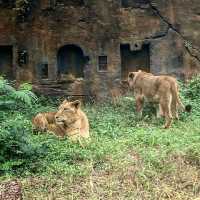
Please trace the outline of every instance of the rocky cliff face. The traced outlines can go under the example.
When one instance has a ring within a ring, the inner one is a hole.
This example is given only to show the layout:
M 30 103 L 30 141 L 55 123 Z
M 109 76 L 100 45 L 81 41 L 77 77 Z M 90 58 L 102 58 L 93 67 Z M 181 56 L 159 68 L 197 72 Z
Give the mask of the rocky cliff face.
M 72 57 L 82 56 L 78 60 L 85 60 L 83 70 L 83 85 L 78 80 L 82 93 L 89 91 L 98 95 L 104 97 L 108 88 L 112 88 L 114 80 L 126 77 L 128 71 L 132 70 L 143 69 L 158 74 L 173 74 L 180 78 L 187 79 L 200 71 L 200 50 L 199 52 L 200 41 L 199 37 L 200 31 L 200 5 L 198 0 L 103 0 L 80 0 L 76 1 L 70 0 L 38 0 L 36 1 L 29 1 L 30 10 L 25 5 L 25 11 L 20 12 L 13 8 L 15 4 L 8 5 L 1 7 L 0 14 L 0 28 L 1 32 L 0 39 L 0 47 L 4 45 L 11 45 L 13 48 L 13 58 L 12 62 L 14 67 L 13 72 L 18 80 L 27 80 L 40 82 L 41 77 L 40 74 L 45 73 L 42 77 L 46 77 L 51 82 L 47 84 L 50 85 L 52 80 L 55 85 L 58 78 L 59 70 L 73 65 L 75 62 Z M 19 65 L 19 52 L 26 50 L 28 57 L 26 64 Z M 65 55 L 65 52 L 60 53 L 61 49 L 65 49 L 66 55 L 70 55 L 68 60 L 60 55 Z M 73 91 L 73 89 L 71 85 L 65 87 Z M 100 66 L 104 66 L 104 70 L 100 70 Z M 59 69 L 59 62 L 62 66 Z M 67 68 L 63 71 L 67 72 Z
M 198 0 L 186 0 L 182 1 L 178 0 L 171 0 L 167 1 L 163 0 L 154 0 L 149 2 L 152 9 L 157 16 L 168 26 L 168 30 L 170 30 L 178 36 L 175 39 L 176 41 L 179 40 L 179 44 L 180 50 L 176 45 L 175 48 L 180 51 L 182 50 L 182 54 L 180 60 L 182 56 L 184 71 L 186 78 L 190 78 L 192 74 L 195 74 L 199 72 L 200 52 L 199 48 L 200 42 L 199 36 L 200 32 L 200 11 L 199 13 L 200 6 Z

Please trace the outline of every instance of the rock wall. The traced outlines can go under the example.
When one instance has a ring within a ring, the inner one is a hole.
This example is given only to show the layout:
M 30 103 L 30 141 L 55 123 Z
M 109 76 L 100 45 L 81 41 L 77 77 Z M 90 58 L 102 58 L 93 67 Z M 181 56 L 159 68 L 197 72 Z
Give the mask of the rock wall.
M 16 77 L 19 81 L 29 81 L 34 83 L 41 92 L 54 93 L 51 91 L 63 91 L 64 94 L 77 95 L 93 94 L 101 99 L 108 95 L 114 81 L 122 78 L 123 71 L 122 62 L 123 59 L 121 50 L 123 45 L 128 45 L 132 62 L 138 66 L 130 67 L 130 69 L 137 69 L 145 66 L 139 66 L 143 58 L 139 53 L 145 45 L 148 45 L 149 53 L 145 54 L 149 58 L 148 70 L 156 74 L 173 74 L 182 79 L 187 79 L 199 72 L 200 56 L 199 48 L 200 44 L 199 33 L 200 35 L 200 5 L 197 0 L 150 0 L 94 0 L 81 0 L 77 1 L 67 0 L 38 0 L 34 5 L 30 16 L 26 17 L 23 21 L 16 21 L 16 11 L 12 8 L 0 8 L 0 48 L 4 45 L 13 45 L 13 66 Z M 81 49 L 87 61 L 85 63 L 84 76 L 82 80 L 66 81 L 61 84 L 58 80 L 57 56 L 60 48 L 66 45 L 75 45 Z M 48 66 L 48 81 L 42 80 L 38 73 L 40 66 Z M 25 64 L 19 65 L 19 51 L 26 50 L 29 58 Z M 100 71 L 99 67 L 99 56 L 107 56 L 107 70 Z

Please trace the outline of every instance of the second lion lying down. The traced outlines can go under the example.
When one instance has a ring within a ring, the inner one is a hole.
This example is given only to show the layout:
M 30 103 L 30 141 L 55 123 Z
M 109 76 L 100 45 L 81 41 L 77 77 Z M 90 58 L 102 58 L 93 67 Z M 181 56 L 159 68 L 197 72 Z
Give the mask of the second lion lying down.
M 32 122 L 35 129 L 42 131 L 50 131 L 61 137 L 67 136 L 70 140 L 75 141 L 79 140 L 81 138 L 89 138 L 89 124 L 88 119 L 86 115 L 81 109 L 81 104 L 78 100 L 71 102 L 64 100 L 60 106 L 59 107 L 57 112 L 53 112 L 39 113 L 33 118 Z

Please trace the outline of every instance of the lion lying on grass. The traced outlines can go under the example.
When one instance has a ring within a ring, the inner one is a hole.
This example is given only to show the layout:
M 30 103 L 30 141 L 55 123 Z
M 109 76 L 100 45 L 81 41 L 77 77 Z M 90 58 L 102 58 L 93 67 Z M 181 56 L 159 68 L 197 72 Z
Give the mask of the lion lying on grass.
M 128 81 L 130 88 L 134 89 L 134 94 L 136 101 L 136 111 L 140 113 L 142 115 L 144 100 L 146 100 L 150 102 L 158 103 L 160 115 L 165 117 L 165 123 L 164 128 L 169 128 L 172 122 L 172 118 L 177 118 L 178 120 L 178 108 L 182 108 L 180 109 L 190 112 L 191 108 L 191 106 L 189 105 L 185 107 L 182 103 L 179 96 L 179 88 L 176 79 L 170 76 L 164 75 L 156 76 L 150 73 L 148 73 L 144 72 L 140 70 L 137 72 L 130 72 L 128 76 Z
M 81 109 L 81 102 L 77 100 L 72 102 L 68 102 L 67 100 L 64 100 L 62 104 L 59 107 L 58 111 L 55 116 L 55 118 L 56 124 L 61 126 L 64 127 L 66 134 L 71 140 L 76 140 L 79 138 L 89 138 L 89 124 L 88 119 L 86 115 Z
M 79 140 L 81 138 L 89 138 L 89 124 L 88 119 L 84 112 L 80 109 L 81 104 L 78 100 L 71 102 L 66 101 L 68 100 L 64 100 L 62 104 L 59 107 L 57 112 L 52 112 L 40 113 L 35 116 L 32 121 L 34 128 L 41 131 L 49 131 L 54 133 L 58 136 L 62 137 L 67 136 L 70 140 L 75 141 Z

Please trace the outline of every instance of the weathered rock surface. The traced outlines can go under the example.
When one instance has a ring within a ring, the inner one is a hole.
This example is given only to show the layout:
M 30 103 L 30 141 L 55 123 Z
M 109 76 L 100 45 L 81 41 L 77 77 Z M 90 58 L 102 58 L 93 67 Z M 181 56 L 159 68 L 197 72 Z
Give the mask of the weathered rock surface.
M 63 84 L 60 89 L 65 89 L 65 93 L 84 94 L 88 94 L 93 93 L 101 98 L 105 97 L 112 86 L 114 80 L 121 78 L 125 78 L 129 70 L 142 68 L 157 74 L 173 74 L 180 78 L 188 79 L 193 75 L 199 73 L 200 69 L 200 52 L 199 48 L 200 44 L 200 7 L 199 0 L 141 0 L 91 0 L 67 1 L 59 0 L 55 1 L 45 0 L 37 0 L 32 7 L 31 12 L 20 22 L 16 20 L 16 12 L 12 7 L 0 5 L 0 48 L 6 45 L 13 46 L 12 61 L 7 60 L 4 63 L 12 64 L 14 76 L 20 81 L 29 81 L 37 84 L 42 77 L 40 77 L 41 73 L 51 81 L 57 81 L 60 70 L 64 72 L 70 67 L 79 66 L 84 68 L 83 77 L 84 81 L 80 82 L 74 81 L 74 84 Z M 25 64 L 19 65 L 19 53 L 22 49 L 27 51 L 27 60 Z M 41 84 L 37 86 L 42 92 L 49 91 L 47 87 Z M 68 47 L 65 53 L 59 54 L 61 47 Z M 103 61 L 108 63 L 100 63 L 103 56 L 108 58 Z M 106 70 L 101 71 L 100 66 L 106 66 Z M 128 55 L 122 51 L 124 47 L 128 53 Z M 148 48 L 144 54 L 144 47 Z M 4 59 L 0 56 L 0 61 Z M 78 64 L 75 61 L 80 60 Z M 145 64 L 145 66 L 139 66 Z

